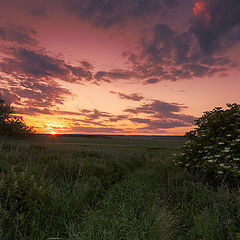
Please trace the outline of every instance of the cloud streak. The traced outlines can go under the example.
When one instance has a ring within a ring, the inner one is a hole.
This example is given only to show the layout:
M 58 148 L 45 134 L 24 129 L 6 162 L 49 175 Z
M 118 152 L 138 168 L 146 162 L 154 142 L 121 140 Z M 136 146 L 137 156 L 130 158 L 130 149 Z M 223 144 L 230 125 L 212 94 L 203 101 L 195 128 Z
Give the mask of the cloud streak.
M 119 69 L 114 69 L 110 71 L 99 71 L 95 74 L 94 78 L 98 81 L 104 81 L 109 83 L 114 81 L 121 80 L 127 80 L 132 78 L 135 77 L 135 73 L 132 71 L 125 70 Z
M 3 58 L 0 64 L 0 70 L 7 74 L 15 73 L 22 76 L 34 78 L 57 78 L 62 80 L 74 83 L 79 83 L 83 81 L 92 81 L 92 73 L 88 70 L 86 70 L 84 66 L 73 66 L 65 63 L 65 61 L 54 57 L 52 57 L 45 53 L 34 50 L 30 50 L 26 48 L 21 47 L 19 48 L 10 48 L 8 53 L 8 57 Z
M 0 39 L 7 42 L 16 43 L 20 45 L 28 45 L 33 46 L 37 44 L 36 36 L 36 32 L 34 30 L 24 26 L 16 26 L 12 24 L 8 24 L 7 26 L 0 26 Z
M 129 117 L 129 120 L 135 123 L 143 124 L 147 125 L 144 127 L 139 128 L 144 130 L 153 130 L 166 129 L 180 127 L 184 127 L 193 125 L 195 117 L 190 115 L 181 114 L 181 111 L 187 107 L 176 103 L 171 103 L 165 102 L 158 100 L 153 100 L 149 103 L 145 103 L 138 107 L 134 108 L 130 108 L 123 110 L 126 112 L 135 115 L 134 117 Z M 143 117 L 135 117 L 139 115 Z
M 128 94 L 130 95 L 126 94 L 120 92 L 110 91 L 110 93 L 117 95 L 122 99 L 126 100 L 139 101 L 143 100 L 145 98 L 140 94 L 136 93 Z

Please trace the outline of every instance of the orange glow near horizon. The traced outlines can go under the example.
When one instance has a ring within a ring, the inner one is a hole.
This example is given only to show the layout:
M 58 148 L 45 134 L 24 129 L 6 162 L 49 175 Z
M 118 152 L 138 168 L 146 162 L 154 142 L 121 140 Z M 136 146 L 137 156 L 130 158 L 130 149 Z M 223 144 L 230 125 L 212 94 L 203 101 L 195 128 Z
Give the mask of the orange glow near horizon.
M 120 130 L 115 132 L 110 132 L 102 130 L 92 124 L 81 124 L 81 119 L 79 119 L 79 130 L 73 130 L 75 125 L 70 120 L 68 121 L 59 119 L 54 121 L 49 121 L 44 117 L 36 119 L 34 117 L 30 118 L 26 115 L 26 124 L 33 127 L 37 134 L 50 134 L 51 136 L 55 136 L 59 134 L 88 134 L 92 135 L 96 134 L 113 135 L 152 135 L 150 134 L 157 135 L 183 135 L 194 128 L 194 126 L 184 127 L 171 128 L 162 130 L 157 130 L 154 132 L 150 132 L 146 131 L 146 132 L 138 131 L 147 125 L 142 123 L 135 124 L 130 121 L 126 120 L 120 121 L 122 122 L 118 124 L 116 123 L 109 127 L 115 127 Z M 107 130 L 108 126 L 104 127 L 101 127 Z M 91 127 L 92 131 L 88 131 Z

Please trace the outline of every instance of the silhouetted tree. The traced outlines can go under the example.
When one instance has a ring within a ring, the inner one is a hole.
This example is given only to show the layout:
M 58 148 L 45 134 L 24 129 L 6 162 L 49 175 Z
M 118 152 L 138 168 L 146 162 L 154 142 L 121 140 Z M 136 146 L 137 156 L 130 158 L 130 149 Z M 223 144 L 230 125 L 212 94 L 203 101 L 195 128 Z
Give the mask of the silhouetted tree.
M 0 97 L 0 136 L 9 137 L 23 137 L 30 136 L 34 134 L 32 127 L 27 127 L 22 118 L 17 118 L 11 115 L 14 113 L 14 109 L 8 104 Z

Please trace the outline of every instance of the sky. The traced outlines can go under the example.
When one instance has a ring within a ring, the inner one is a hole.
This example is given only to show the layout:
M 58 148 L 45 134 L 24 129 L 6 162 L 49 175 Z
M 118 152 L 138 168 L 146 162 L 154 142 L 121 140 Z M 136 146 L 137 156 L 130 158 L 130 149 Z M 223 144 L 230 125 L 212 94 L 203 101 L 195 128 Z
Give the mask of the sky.
M 240 103 L 239 59 L 240 55 L 240 0 L 76 0 L 0 0 L 0 97 L 13 106 L 17 117 L 23 117 L 27 125 L 32 126 L 37 133 L 56 133 L 150 135 L 181 135 L 194 128 L 194 121 L 206 111 L 210 111 L 215 107 L 225 107 L 227 103 Z

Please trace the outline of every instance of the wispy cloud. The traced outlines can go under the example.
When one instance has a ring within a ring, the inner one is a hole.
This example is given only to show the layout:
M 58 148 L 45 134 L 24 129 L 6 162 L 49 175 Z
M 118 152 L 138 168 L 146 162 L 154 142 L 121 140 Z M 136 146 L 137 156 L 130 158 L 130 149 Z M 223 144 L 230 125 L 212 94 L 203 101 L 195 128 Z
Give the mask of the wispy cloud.
M 125 70 L 121 69 L 114 69 L 110 71 L 98 71 L 94 76 L 97 81 L 101 81 L 110 82 L 118 80 L 123 80 L 130 79 L 135 76 L 135 73 L 132 71 Z
M 136 101 L 140 101 L 144 99 L 144 97 L 140 94 L 136 93 L 128 94 L 122 93 L 120 92 L 110 91 L 110 93 L 117 95 L 122 99 Z
M 16 43 L 22 45 L 28 45 L 32 46 L 37 44 L 36 36 L 36 32 L 32 29 L 28 27 L 24 26 L 9 24 L 5 25 L 7 26 L 2 25 L 2 27 L 0 24 L 0 39 L 1 39 L 7 42 Z
M 182 114 L 181 111 L 188 107 L 175 103 L 171 103 L 165 102 L 158 100 L 153 100 L 149 103 L 145 103 L 138 107 L 125 109 L 124 111 L 134 115 L 131 117 L 129 117 L 129 120 L 135 123 L 146 124 L 146 126 L 140 129 L 151 129 L 153 130 L 164 129 L 180 127 L 184 127 L 193 125 L 195 117 L 194 116 Z M 137 116 L 141 114 L 141 117 Z
M 56 78 L 60 79 L 64 81 L 75 83 L 79 83 L 82 81 L 92 81 L 92 73 L 88 70 L 85 69 L 85 66 L 74 66 L 67 64 L 64 60 L 53 57 L 43 52 L 34 50 L 30 50 L 26 48 L 20 47 L 18 48 L 10 48 L 8 52 L 8 57 L 3 58 L 0 64 L 0 70 L 7 74 L 15 73 L 22 76 L 26 77 L 37 78 Z
M 80 61 L 78 66 L 69 64 L 63 59 L 51 55 L 45 48 L 41 47 L 37 39 L 37 34 L 34 30 L 24 26 L 20 26 L 13 24 L 5 23 L 1 22 L 0 29 L 0 39 L 2 42 L 0 58 L 0 75 L 1 73 L 0 95 L 9 102 L 25 107 L 25 113 L 40 114 L 48 114 L 49 112 L 44 108 L 50 108 L 59 104 L 62 105 L 66 97 L 67 97 L 73 94 L 66 88 L 61 86 L 57 81 L 60 80 L 71 83 L 82 84 L 85 82 L 93 82 L 92 70 L 93 68 L 89 62 L 85 61 Z

